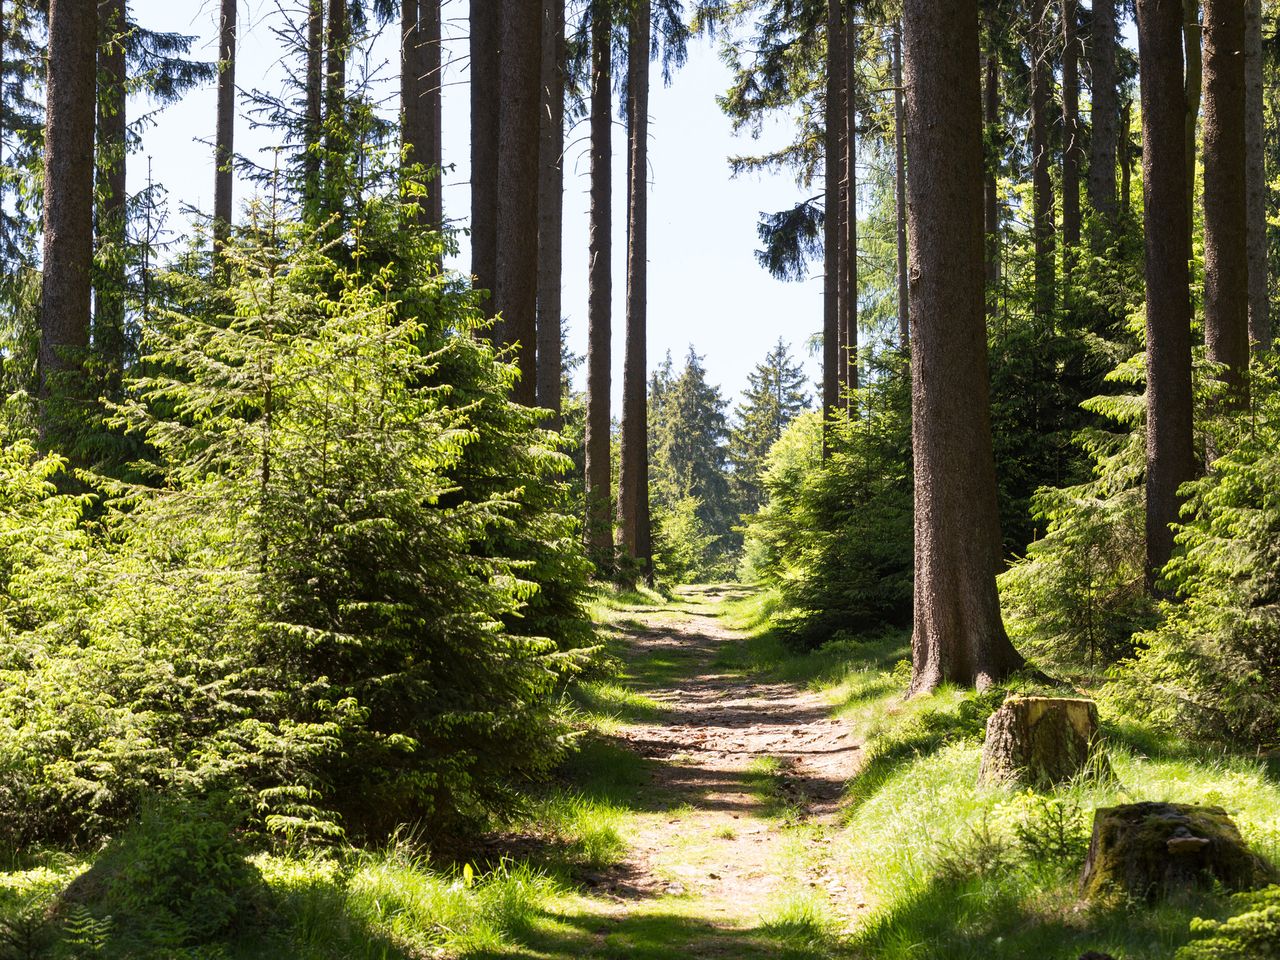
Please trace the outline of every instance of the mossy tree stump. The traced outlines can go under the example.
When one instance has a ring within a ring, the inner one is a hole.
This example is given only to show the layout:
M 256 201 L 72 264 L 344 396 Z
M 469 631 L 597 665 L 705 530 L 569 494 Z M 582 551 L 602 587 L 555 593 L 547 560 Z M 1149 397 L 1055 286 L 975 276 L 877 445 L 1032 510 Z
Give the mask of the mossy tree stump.
M 1098 750 L 1098 716 L 1095 703 L 1088 699 L 1016 696 L 1009 699 L 988 719 L 980 778 L 981 783 L 1020 783 L 1039 788 L 1048 788 L 1075 776 L 1091 766 L 1100 773 L 1108 772 L 1105 756 Z
M 1182 804 L 1145 802 L 1096 810 L 1092 840 L 1081 881 L 1082 893 L 1089 898 L 1118 894 L 1139 900 L 1154 901 L 1217 883 L 1230 890 L 1248 890 L 1264 885 L 1275 879 L 1271 865 L 1248 849 L 1232 820 L 1221 807 L 1204 807 Z

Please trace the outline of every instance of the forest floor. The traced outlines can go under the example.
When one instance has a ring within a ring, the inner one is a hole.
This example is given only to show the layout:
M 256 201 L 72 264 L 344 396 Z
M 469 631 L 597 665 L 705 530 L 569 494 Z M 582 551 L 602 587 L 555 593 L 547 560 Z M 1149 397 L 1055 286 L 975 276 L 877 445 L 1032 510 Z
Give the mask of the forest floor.
M 610 867 L 578 873 L 585 892 L 561 903 L 530 931 L 525 946 L 496 955 L 536 958 L 587 957 L 829 957 L 842 952 L 841 940 L 862 903 L 859 879 L 832 857 L 832 842 L 845 785 L 856 773 L 861 745 L 847 724 L 832 714 L 832 700 L 801 684 L 756 679 L 740 668 L 733 648 L 746 638 L 723 623 L 723 601 L 744 597 L 740 587 L 683 587 L 667 605 L 621 606 L 613 622 L 615 651 L 623 663 L 621 685 L 597 692 L 595 708 L 611 718 L 582 758 L 603 787 L 631 809 L 621 828 L 626 852 Z

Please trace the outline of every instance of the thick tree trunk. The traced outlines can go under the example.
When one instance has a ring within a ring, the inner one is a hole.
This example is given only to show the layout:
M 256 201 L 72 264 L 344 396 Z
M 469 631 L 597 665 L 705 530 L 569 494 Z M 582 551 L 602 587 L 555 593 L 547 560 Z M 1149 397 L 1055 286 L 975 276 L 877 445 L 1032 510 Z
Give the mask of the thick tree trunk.
M 517 346 L 515 358 L 520 374 L 512 399 L 531 407 L 536 401 L 536 323 L 538 256 L 537 251 L 540 120 L 540 79 L 542 8 L 538 0 L 507 0 L 502 15 L 499 113 L 500 117 L 497 228 L 497 270 L 493 305 L 503 318 L 502 327 L 506 342 Z
M 844 58 L 843 0 L 828 0 L 825 123 L 825 197 L 824 242 L 823 381 L 822 403 L 824 419 L 838 407 L 840 396 L 841 343 L 840 334 L 840 255 L 842 246 L 841 197 L 843 130 L 847 122 L 844 100 L 846 72 Z M 824 429 L 824 455 L 827 448 Z
M 321 162 L 316 149 L 321 142 L 323 133 L 324 49 L 324 0 L 310 0 L 307 26 L 305 110 L 304 177 L 304 199 L 308 205 L 316 205 L 319 195 Z
M 984 117 L 986 133 L 986 148 L 984 186 L 984 217 L 986 304 L 986 314 L 989 320 L 995 317 L 999 302 L 999 287 L 1001 274 L 1000 215 L 998 180 L 1001 159 L 998 145 L 1000 118 L 999 79 L 999 56 L 993 44 L 986 56 L 984 92 Z
M 418 200 L 420 222 L 430 230 L 440 230 L 443 225 L 443 210 L 441 200 L 442 157 L 441 116 L 441 28 L 439 0 L 402 0 L 401 95 L 403 158 L 406 165 L 420 165 L 423 169 L 426 195 Z
M 915 474 L 915 578 L 912 694 L 930 690 L 946 681 L 988 688 L 1022 665 L 1004 630 L 995 581 L 1002 554 L 990 422 L 987 343 L 984 318 L 983 230 L 983 157 L 977 0 L 906 0 L 904 7 L 909 205 L 911 234 L 912 403 Z
M 1116 0 L 1094 0 L 1092 8 L 1092 42 L 1090 50 L 1090 70 L 1092 81 L 1091 131 L 1088 182 L 1089 203 L 1093 210 L 1100 215 L 1108 228 L 1114 231 L 1118 218 L 1116 188 L 1118 96 L 1116 73 L 1117 30 Z M 1100 232 L 1094 238 L 1094 250 L 1100 252 L 1105 248 L 1106 236 Z
M 238 0 L 222 0 L 220 16 L 217 105 L 217 125 L 215 149 L 215 175 L 213 237 L 213 259 L 217 262 L 230 231 L 233 217 L 233 176 L 235 97 L 235 65 L 236 53 Z
M 1079 40 L 1077 27 L 1078 7 L 1076 0 L 1062 0 L 1061 12 L 1063 24 L 1062 93 L 1063 143 L 1062 190 L 1063 241 L 1068 253 L 1066 270 L 1070 270 L 1070 251 L 1079 246 L 1081 234 L 1081 196 L 1080 185 L 1081 143 L 1079 124 Z
M 1204 191 L 1205 337 L 1208 359 L 1226 365 L 1226 378 L 1237 402 L 1247 397 L 1246 377 L 1249 363 L 1247 223 L 1245 143 L 1245 15 L 1241 0 L 1204 0 Z
M 1146 454 L 1146 528 L 1148 585 L 1152 587 L 1159 572 L 1171 555 L 1174 544 L 1171 526 L 1178 519 L 1181 502 L 1177 489 L 1196 474 L 1196 459 L 1192 434 L 1191 318 L 1187 240 L 1188 228 L 1186 140 L 1186 106 L 1183 100 L 1182 0 L 1137 0 L 1143 134 L 1143 187 L 1144 191 L 1147 305 L 1146 309 L 1147 421 Z
M 1248 306 L 1250 339 L 1257 349 L 1269 349 L 1272 343 L 1269 310 L 1269 275 L 1267 259 L 1267 216 L 1268 188 L 1265 160 L 1265 136 L 1263 102 L 1262 0 L 1245 0 L 1246 29 L 1245 48 L 1246 148 L 1247 209 L 1246 216 L 1249 302 Z
M 80 390 L 77 376 L 89 338 L 93 241 L 94 127 L 96 96 L 96 51 L 98 32 L 96 4 L 76 0 L 50 0 L 44 178 L 42 306 L 38 360 L 38 387 L 41 404 L 41 433 L 48 438 L 59 417 L 50 400 Z
M 340 168 L 338 154 L 346 148 L 341 132 L 344 125 L 346 88 L 346 63 L 349 41 L 349 28 L 347 0 L 328 0 L 326 23 L 325 104 L 325 137 L 327 189 L 331 192 L 337 187 L 335 172 Z
M 93 346 L 107 373 L 106 391 L 114 396 L 122 379 L 126 301 L 127 171 L 127 84 L 124 36 L 127 29 L 127 14 L 124 0 L 101 0 L 98 5 L 99 28 L 98 69 L 101 87 L 98 97 L 97 135 L 99 152 L 98 181 L 97 246 L 104 254 L 97 272 L 94 294 Z
M 1056 301 L 1055 228 L 1049 112 L 1051 107 L 1053 75 L 1049 41 L 1049 18 L 1047 0 L 1033 0 L 1031 10 L 1030 54 L 1031 58 L 1031 126 L 1033 173 L 1034 310 L 1043 330 L 1051 323 Z
M 537 404 L 554 412 L 553 426 L 560 428 L 562 378 L 561 359 L 562 316 L 564 100 L 565 92 L 565 0 L 549 0 L 544 7 L 541 69 L 543 102 L 541 116 L 538 247 L 539 252 L 537 358 Z
M 895 21 L 893 35 L 893 62 L 895 141 L 895 186 L 899 345 L 900 349 L 906 350 L 909 346 L 910 324 L 907 262 L 908 254 L 906 196 L 905 117 L 901 56 L 901 21 Z
M 476 289 L 492 293 L 495 286 L 497 266 L 498 144 L 498 115 L 500 44 L 502 0 L 470 0 L 470 59 L 471 63 L 470 110 L 471 132 L 471 269 Z
M 857 193 L 857 117 L 856 68 L 858 47 L 854 3 L 846 0 L 845 8 L 846 39 L 845 126 L 844 177 L 845 183 L 843 211 L 841 320 L 842 342 L 842 382 L 849 391 L 858 388 L 858 332 Z
M 611 439 L 610 435 L 612 251 L 611 180 L 612 172 L 611 137 L 611 13 L 608 0 L 595 0 L 592 7 L 591 148 L 588 295 L 588 338 L 585 455 L 586 539 L 597 561 L 611 566 L 613 541 L 611 526 Z
M 629 158 L 626 345 L 623 384 L 623 413 L 618 500 L 619 543 L 623 560 L 646 579 L 650 576 L 650 551 L 648 519 L 647 354 L 647 194 L 650 24 L 651 10 L 649 0 L 636 0 L 632 11 L 628 47 L 629 69 L 628 85 L 630 133 Z
M 1185 202 L 1187 209 L 1187 227 L 1185 237 L 1188 261 L 1192 258 L 1194 247 L 1194 230 L 1195 186 L 1197 166 L 1196 136 L 1202 97 L 1202 32 L 1200 24 L 1200 0 L 1183 0 L 1183 29 L 1185 110 L 1184 119 L 1184 146 L 1186 167 Z

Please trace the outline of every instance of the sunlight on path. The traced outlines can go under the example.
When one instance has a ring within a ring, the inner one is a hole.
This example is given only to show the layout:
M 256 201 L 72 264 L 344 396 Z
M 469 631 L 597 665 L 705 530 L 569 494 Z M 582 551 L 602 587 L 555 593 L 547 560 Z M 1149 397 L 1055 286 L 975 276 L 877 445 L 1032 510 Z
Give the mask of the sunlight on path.
M 680 590 L 677 603 L 661 608 L 636 607 L 626 611 L 627 673 L 630 688 L 659 706 L 649 717 L 619 726 L 616 741 L 646 761 L 645 801 L 629 818 L 630 857 L 624 865 L 586 878 L 591 895 L 568 900 L 527 939 L 531 946 L 507 957 L 829 957 L 841 953 L 840 938 L 862 904 L 858 883 L 830 857 L 830 836 L 837 822 L 840 795 L 857 766 L 859 747 L 820 694 L 783 683 L 756 682 L 726 665 L 728 648 L 743 638 L 718 620 L 720 603 L 737 588 L 693 587 Z

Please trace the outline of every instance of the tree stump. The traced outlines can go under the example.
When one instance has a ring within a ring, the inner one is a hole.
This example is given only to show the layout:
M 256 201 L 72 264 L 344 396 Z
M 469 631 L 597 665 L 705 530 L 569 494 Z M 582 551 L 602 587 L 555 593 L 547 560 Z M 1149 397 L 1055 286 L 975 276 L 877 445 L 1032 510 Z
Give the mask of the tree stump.
M 1096 810 L 1092 840 L 1081 881 L 1082 894 L 1089 898 L 1118 893 L 1149 902 L 1217 883 L 1232 891 L 1250 889 L 1270 883 L 1275 875 L 1271 865 L 1248 849 L 1231 819 L 1222 808 L 1166 803 L 1145 802 Z
M 1020 783 L 1039 788 L 1047 788 L 1071 778 L 1092 765 L 1098 773 L 1110 772 L 1105 755 L 1098 750 L 1098 717 L 1095 703 L 1085 698 L 1009 697 L 988 720 L 980 778 L 981 783 Z

